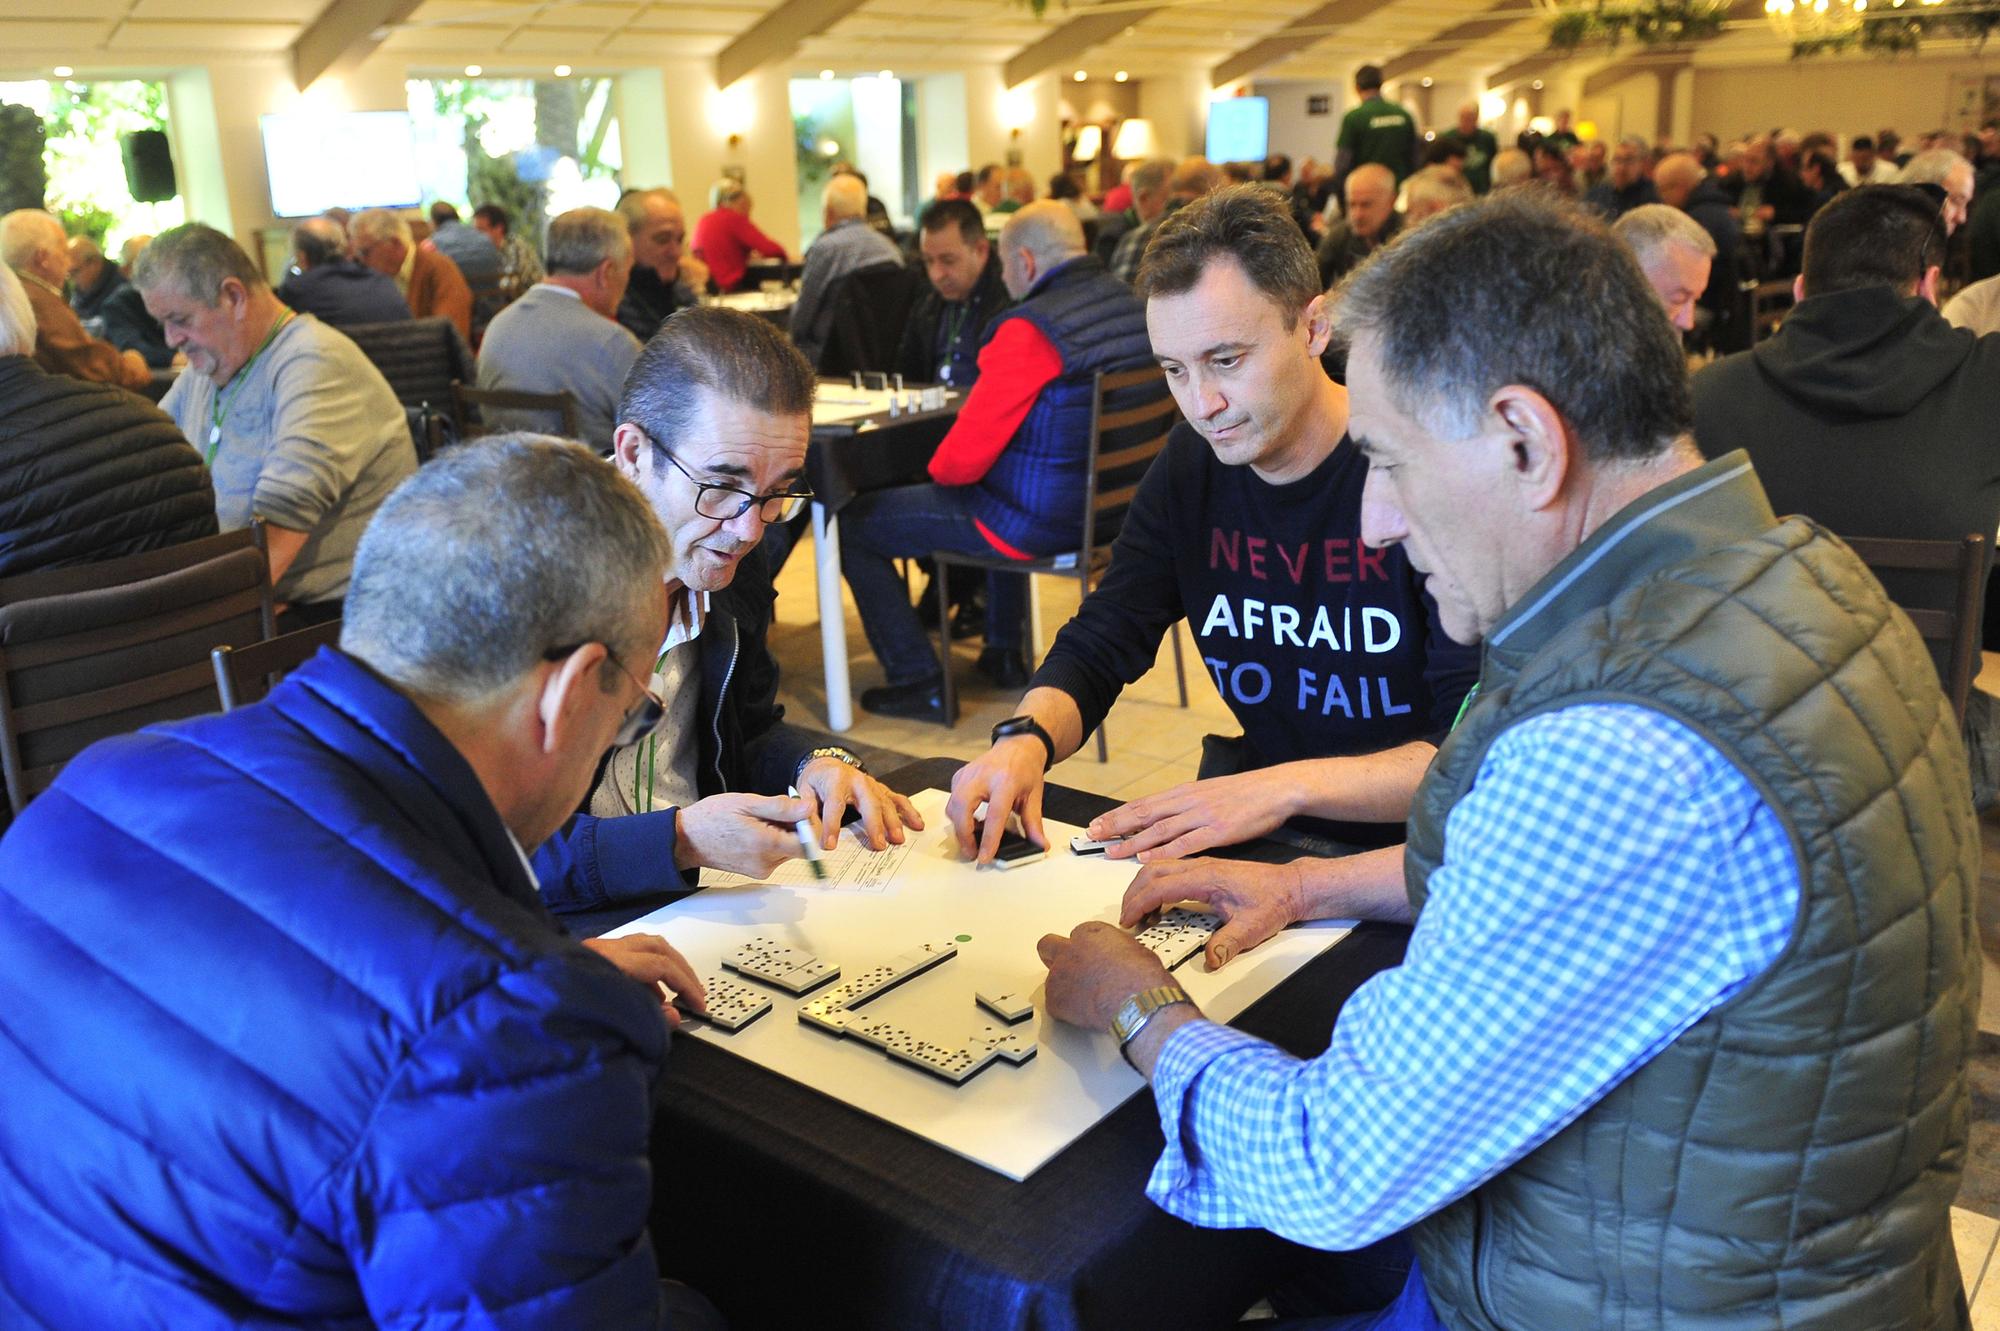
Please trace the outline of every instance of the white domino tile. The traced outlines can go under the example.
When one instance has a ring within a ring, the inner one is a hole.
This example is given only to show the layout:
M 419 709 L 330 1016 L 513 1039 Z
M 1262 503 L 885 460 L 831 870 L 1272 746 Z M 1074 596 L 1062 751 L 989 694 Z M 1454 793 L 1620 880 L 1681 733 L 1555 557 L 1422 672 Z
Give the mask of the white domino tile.
M 1136 940 L 1154 953 L 1168 970 L 1172 970 L 1205 947 L 1208 940 L 1221 923 L 1219 915 L 1177 907 L 1166 911 L 1153 925 L 1136 934 Z
M 1010 1024 L 1022 1021 L 1031 1016 L 1034 1010 L 1029 988 L 1004 992 L 992 991 L 975 992 L 975 1001 Z
M 750 986 L 719 975 L 703 976 L 705 995 L 705 1012 L 694 1012 L 684 1005 L 677 1005 L 723 1030 L 735 1032 L 772 1009 L 772 999 Z
M 1026 1033 L 982 1025 L 951 1047 L 926 1038 L 890 1021 L 871 1017 L 854 1010 L 869 999 L 957 955 L 955 942 L 927 943 L 861 972 L 817 998 L 799 1005 L 799 1020 L 838 1036 L 850 1037 L 875 1046 L 890 1056 L 956 1084 L 960 1084 L 996 1060 L 1021 1064 L 1034 1055 L 1037 1043 Z
M 841 968 L 807 952 L 782 945 L 768 938 L 757 937 L 721 957 L 722 965 L 741 974 L 796 994 L 802 994 L 838 976 Z

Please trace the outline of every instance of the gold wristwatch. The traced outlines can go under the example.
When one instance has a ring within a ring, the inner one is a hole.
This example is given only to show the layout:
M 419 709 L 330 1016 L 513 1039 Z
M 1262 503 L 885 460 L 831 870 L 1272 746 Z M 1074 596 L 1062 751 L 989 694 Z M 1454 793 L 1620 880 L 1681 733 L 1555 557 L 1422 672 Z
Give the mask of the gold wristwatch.
M 1130 1063 L 1129 1045 L 1159 1010 L 1177 1004 L 1194 1002 L 1179 985 L 1169 984 L 1144 990 L 1128 998 L 1120 1007 L 1112 1019 L 1110 1031 L 1118 1041 L 1121 1055 Z

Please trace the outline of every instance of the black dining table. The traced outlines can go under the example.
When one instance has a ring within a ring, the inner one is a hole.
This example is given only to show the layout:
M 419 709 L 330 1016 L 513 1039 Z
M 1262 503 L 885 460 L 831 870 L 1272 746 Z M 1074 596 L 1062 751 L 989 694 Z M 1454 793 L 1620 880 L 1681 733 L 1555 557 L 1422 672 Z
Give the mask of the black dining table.
M 664 1272 L 706 1293 L 735 1328 L 935 1328 L 941 1331 L 1170 1331 L 1225 1327 L 1264 1294 L 1304 1252 L 1261 1230 L 1200 1230 L 1156 1208 L 1142 1190 L 1163 1145 L 1153 1097 L 1142 1090 L 1020 1183 L 703 1040 L 675 1040 L 655 1117 L 653 1237 Z M 1305 1057 L 1324 1050 L 1339 1007 L 1364 980 L 1400 961 L 1409 931 L 1399 926 L 1363 924 L 1285 981 L 1231 1023 Z M 1080 824 L 1115 804 L 1109 798 L 1051 785 L 1044 805 L 1049 817 Z M 885 779 L 904 794 L 947 786 L 957 761 L 939 758 L 910 764 Z M 1230 849 L 1236 857 L 1283 861 L 1298 852 L 1267 841 Z M 602 930 L 646 911 L 641 903 L 590 921 Z

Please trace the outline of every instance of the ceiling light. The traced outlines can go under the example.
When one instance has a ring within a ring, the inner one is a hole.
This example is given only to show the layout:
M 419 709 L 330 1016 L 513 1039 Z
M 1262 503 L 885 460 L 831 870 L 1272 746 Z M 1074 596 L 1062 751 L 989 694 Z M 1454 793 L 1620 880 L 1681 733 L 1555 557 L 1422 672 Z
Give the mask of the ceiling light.
M 554 67 L 553 72 L 556 77 L 561 78 L 565 78 L 570 76 L 572 72 L 572 67 L 567 64 L 559 64 Z
M 1085 70 L 1080 69 L 1075 71 L 1073 77 L 1074 81 L 1080 83 L 1085 82 L 1087 78 L 1087 74 Z
M 1114 81 L 1120 83 L 1124 83 L 1128 81 L 1129 75 L 1127 71 L 1121 69 L 1115 72 L 1114 77 Z
M 1542 90 L 1544 85 L 1542 80 L 1536 78 L 1531 85 L 1532 89 L 1538 91 Z
M 1420 80 L 1421 87 L 1430 89 L 1433 85 L 1433 79 L 1427 75 Z
M 52 72 L 55 77 L 65 79 L 70 77 L 74 74 L 74 70 L 71 66 L 62 65 L 54 67 Z
M 835 76 L 833 69 L 822 69 L 819 73 L 818 77 L 823 81 L 831 81 Z
M 894 76 L 892 71 L 887 69 L 878 71 L 878 77 L 883 80 L 893 80 Z
M 465 67 L 464 72 L 465 76 L 469 78 L 475 78 L 480 76 L 483 72 L 483 66 L 476 64 L 470 64 Z

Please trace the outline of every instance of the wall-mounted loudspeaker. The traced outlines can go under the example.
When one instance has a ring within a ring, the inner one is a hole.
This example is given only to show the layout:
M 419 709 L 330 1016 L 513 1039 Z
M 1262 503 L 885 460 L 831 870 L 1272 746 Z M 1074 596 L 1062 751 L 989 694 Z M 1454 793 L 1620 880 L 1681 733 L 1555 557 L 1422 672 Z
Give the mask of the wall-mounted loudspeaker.
M 121 145 L 128 189 L 136 202 L 160 202 L 173 198 L 178 192 L 176 175 L 167 134 L 162 131 L 149 129 L 130 132 L 122 136 Z

